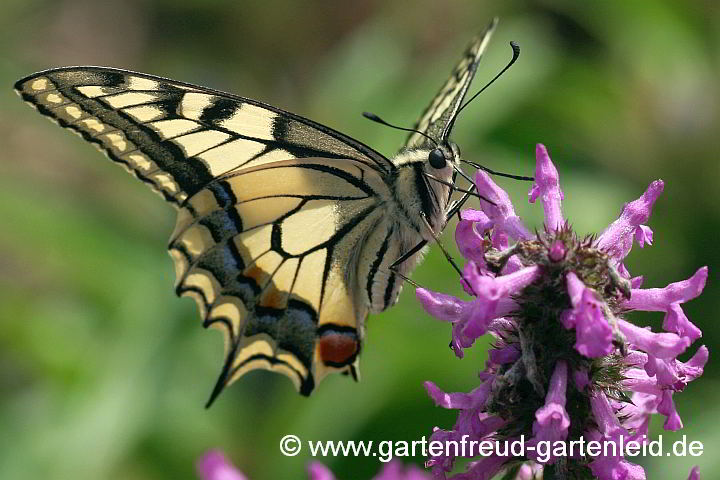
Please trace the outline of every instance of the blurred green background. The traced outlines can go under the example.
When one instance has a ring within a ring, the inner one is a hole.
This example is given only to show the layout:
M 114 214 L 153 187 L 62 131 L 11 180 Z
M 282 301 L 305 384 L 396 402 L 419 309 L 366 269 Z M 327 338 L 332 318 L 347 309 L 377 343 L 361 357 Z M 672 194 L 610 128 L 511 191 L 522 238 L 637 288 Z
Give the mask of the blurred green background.
M 686 428 L 665 440 L 683 436 L 705 442 L 705 453 L 701 458 L 642 459 L 650 479 L 685 479 L 690 466 L 698 463 L 706 480 L 720 476 L 720 432 L 711 428 L 720 415 L 717 361 L 718 263 L 720 153 L 720 10 L 714 0 L 581 2 L 566 0 L 524 1 L 263 1 L 128 1 L 124 2 L 4 0 L 0 9 L 0 305 L 0 479 L 193 479 L 195 458 L 211 447 L 221 447 L 252 479 L 305 478 L 306 451 L 291 459 L 280 455 L 277 442 L 288 432 L 310 440 L 416 440 L 436 426 L 451 427 L 455 414 L 432 406 L 421 384 L 428 379 L 449 391 L 467 391 L 477 385 L 476 373 L 484 366 L 486 344 L 480 344 L 461 361 L 447 348 L 449 328 L 422 312 L 408 288 L 392 310 L 370 318 L 359 385 L 339 375 L 327 379 L 310 399 L 299 397 L 285 378 L 257 371 L 229 388 L 209 411 L 203 408 L 223 360 L 221 334 L 202 330 L 193 301 L 173 296 L 173 268 L 164 246 L 175 220 L 171 208 L 88 145 L 32 112 L 10 90 L 14 80 L 40 69 L 73 64 L 97 64 L 137 70 L 217 88 L 264 101 L 337 128 L 391 156 L 405 136 L 361 118 L 361 111 L 374 111 L 389 121 L 410 126 L 447 76 L 470 37 L 497 14 L 501 21 L 473 89 L 478 89 L 510 59 L 509 39 L 519 42 L 523 52 L 516 66 L 463 113 L 453 136 L 467 158 L 510 173 L 532 174 L 535 142 L 545 142 L 560 170 L 567 216 L 580 233 L 599 232 L 655 178 L 667 183 L 650 222 L 657 244 L 643 250 L 635 247 L 627 262 L 631 272 L 644 274 L 648 287 L 688 278 L 700 265 L 711 265 L 711 277 L 703 296 L 684 307 L 703 331 L 712 356 L 704 376 L 675 398 Z M 454 272 L 434 248 L 413 279 L 431 288 L 459 293 Z M 326 458 L 340 479 L 367 479 L 380 468 L 375 458 Z M 501 180 L 530 226 L 540 226 L 541 208 L 526 205 L 527 184 Z M 658 329 L 663 314 L 632 317 Z

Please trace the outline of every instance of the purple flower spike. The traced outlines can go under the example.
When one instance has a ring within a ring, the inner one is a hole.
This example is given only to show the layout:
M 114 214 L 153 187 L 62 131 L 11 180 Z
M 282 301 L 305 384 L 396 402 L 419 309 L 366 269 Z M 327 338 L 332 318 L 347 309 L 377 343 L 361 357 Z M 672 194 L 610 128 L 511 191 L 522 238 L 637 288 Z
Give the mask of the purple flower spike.
M 642 224 L 648 221 L 652 207 L 664 188 L 664 184 L 662 180 L 653 181 L 644 194 L 637 200 L 626 204 L 619 218 L 608 227 L 598 238 L 596 242 L 596 248 L 605 251 L 618 262 L 622 261 L 628 254 L 632 247 L 633 236 L 644 240 L 652 239 L 652 233 L 650 229 Z
M 568 291 L 573 308 L 564 313 L 561 320 L 566 329 L 574 328 L 576 332 L 576 339 L 575 348 L 583 355 L 590 358 L 600 357 L 608 354 L 613 350 L 612 339 L 612 330 L 604 315 L 604 306 L 593 291 L 587 288 L 574 272 L 569 272 L 566 278 Z
M 480 277 L 485 276 L 490 276 L 491 274 L 488 270 L 484 261 L 480 264 L 470 259 L 463 268 L 463 277 L 461 281 L 463 288 L 468 295 L 475 295 L 475 293 L 469 285 L 475 284 L 480 281 Z
M 504 364 L 513 363 L 520 358 L 521 353 L 518 348 L 514 345 L 509 345 L 504 347 L 492 349 L 489 353 L 489 361 L 496 364 L 500 365 Z
M 703 374 L 704 368 L 709 358 L 709 351 L 706 346 L 702 345 L 687 363 L 677 362 L 680 375 L 684 377 L 684 379 L 678 389 L 681 390 L 686 386 L 688 382 L 692 381 L 699 377 Z
M 472 308 L 467 317 L 460 320 L 462 326 L 460 332 L 463 336 L 473 340 L 486 333 L 492 320 L 498 317 L 502 317 L 512 312 L 517 305 L 510 297 L 517 293 L 534 280 L 540 274 L 539 267 L 531 266 L 497 278 L 485 277 L 480 277 L 472 287 L 478 298 L 472 302 Z
M 702 336 L 702 331 L 687 318 L 679 304 L 671 304 L 669 307 L 663 323 L 663 330 L 674 332 L 688 339 L 692 342 L 698 339 Z
M 573 379 L 576 389 L 580 391 L 585 391 L 586 387 L 590 385 L 589 373 L 584 369 L 577 369 L 573 371 Z
M 631 441 L 646 442 L 652 415 L 664 415 L 666 430 L 683 428 L 673 397 L 702 374 L 710 353 L 704 345 L 687 361 L 678 359 L 702 333 L 684 314 L 682 304 L 700 295 L 708 278 L 707 266 L 698 270 L 691 278 L 662 288 L 642 289 L 643 276 L 631 276 L 623 262 L 636 240 L 641 247 L 653 244 L 653 231 L 645 225 L 664 186 L 663 181 L 653 181 L 640 199 L 626 204 L 619 218 L 594 241 L 592 236 L 578 236 L 562 216 L 562 195 L 558 174 L 543 144 L 536 145 L 536 181 L 529 194 L 531 203 L 540 198 L 544 211 L 546 228 L 531 235 L 517 216 L 507 194 L 482 171 L 476 174 L 477 191 L 491 201 L 480 201 L 481 210 L 464 211 L 455 236 L 460 251 L 467 259 L 460 284 L 475 300 L 467 301 L 418 288 L 416 295 L 427 312 L 452 325 L 452 347 L 459 358 L 482 334 L 491 334 L 493 342 L 484 369 L 479 373 L 480 385 L 469 393 L 445 392 L 429 381 L 425 385 L 429 395 L 438 406 L 458 410 L 457 419 L 451 430 L 434 429 L 430 441 L 512 441 L 525 437 L 526 441 L 525 457 L 501 450 L 467 464 L 465 471 L 451 476 L 457 455 L 447 451 L 426 461 L 436 480 L 487 480 L 511 466 L 518 470 L 504 472 L 503 479 L 536 480 L 544 476 L 556 478 L 595 478 L 599 480 L 646 480 L 643 468 L 626 460 L 620 450 L 597 457 L 575 455 L 560 461 L 555 450 L 538 448 L 559 441 L 596 440 L 617 445 Z M 662 333 L 633 325 L 624 316 L 634 310 L 665 312 Z M 689 480 L 698 480 L 695 468 Z
M 493 240 L 493 245 L 496 246 L 495 236 L 499 236 L 506 235 L 515 240 L 526 240 L 532 238 L 532 236 L 515 212 L 512 204 L 507 193 L 494 183 L 487 173 L 479 169 L 476 174 L 475 180 L 479 194 L 495 203 L 494 205 L 484 200 L 480 200 L 482 208 L 494 225 Z
M 201 480 L 247 480 L 247 477 L 238 470 L 230 463 L 222 452 L 218 450 L 211 450 L 202 456 L 197 462 L 196 467 Z
M 541 144 L 537 144 L 536 149 L 536 160 L 535 181 L 529 193 L 529 199 L 530 203 L 534 203 L 539 196 L 543 205 L 545 220 L 545 225 L 552 231 L 556 231 L 562 227 L 565 222 L 562 212 L 561 203 L 564 198 L 564 195 L 559 186 L 559 177 L 557 169 L 551 161 L 545 146 Z
M 555 366 L 555 369 L 549 383 L 549 390 L 545 400 L 545 405 L 541 408 L 537 410 L 535 416 L 536 420 L 533 424 L 533 437 L 529 443 L 536 446 L 540 441 L 546 441 L 553 442 L 565 440 L 567 437 L 570 420 L 569 416 L 565 408 L 568 370 L 566 362 L 562 361 L 558 361 Z M 537 460 L 537 452 L 529 452 L 532 459 Z M 556 462 L 556 457 L 550 457 L 547 463 L 552 464 Z
M 700 468 L 696 466 L 692 468 L 689 475 L 688 480 L 700 480 L 699 469 Z

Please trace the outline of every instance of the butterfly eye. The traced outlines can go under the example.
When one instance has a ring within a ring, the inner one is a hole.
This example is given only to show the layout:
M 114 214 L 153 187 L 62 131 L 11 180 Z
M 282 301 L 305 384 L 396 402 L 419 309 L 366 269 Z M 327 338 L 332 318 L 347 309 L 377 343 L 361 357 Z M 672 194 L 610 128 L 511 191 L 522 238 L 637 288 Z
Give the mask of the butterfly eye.
M 432 167 L 436 169 L 441 169 L 445 167 L 447 162 L 443 153 L 440 148 L 436 148 L 429 153 L 429 162 Z

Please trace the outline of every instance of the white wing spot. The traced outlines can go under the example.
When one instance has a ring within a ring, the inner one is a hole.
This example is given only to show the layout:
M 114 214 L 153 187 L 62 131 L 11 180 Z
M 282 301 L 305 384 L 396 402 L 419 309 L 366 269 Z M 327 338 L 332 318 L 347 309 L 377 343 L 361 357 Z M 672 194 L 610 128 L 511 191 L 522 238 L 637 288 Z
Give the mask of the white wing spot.
M 123 108 L 123 112 L 131 116 L 136 120 L 142 123 L 160 119 L 164 116 L 165 112 L 160 108 L 156 106 L 146 105 L 132 107 L 124 109 Z
M 49 82 L 47 78 L 38 78 L 31 82 L 30 87 L 32 90 L 41 91 L 47 89 Z
M 64 97 L 56 93 L 50 93 L 44 98 L 47 102 L 56 104 L 60 104 L 64 102 Z
M 93 98 L 100 96 L 106 95 L 113 92 L 112 91 L 102 86 L 81 86 L 76 88 L 80 93 L 88 97 Z
M 154 93 L 134 92 L 130 91 L 121 93 L 106 97 L 103 100 L 112 107 L 117 108 L 122 108 L 134 105 L 147 103 L 157 99 L 158 95 Z
M 189 134 L 174 138 L 173 141 L 180 146 L 188 157 L 192 157 L 221 143 L 231 136 L 222 132 L 211 130 L 207 130 Z
M 179 188 L 172 178 L 170 174 L 161 171 L 156 174 L 149 177 L 160 189 L 166 191 L 172 195 L 176 194 L 179 190 Z
M 161 87 L 157 81 L 145 78 L 132 76 L 133 77 L 129 77 L 129 81 L 128 90 L 157 90 Z
M 243 102 L 238 110 L 229 118 L 221 123 L 223 127 L 246 136 L 267 140 L 275 140 L 272 134 L 273 126 L 273 122 L 276 116 L 275 113 L 257 106 Z
M 109 133 L 104 136 L 110 141 L 112 146 L 116 149 L 121 152 L 126 150 L 128 144 L 123 135 L 119 133 Z
M 75 119 L 79 119 L 82 115 L 83 113 L 81 109 L 76 105 L 72 105 L 65 107 L 66 114 Z
M 133 153 L 126 156 L 128 160 L 136 170 L 145 173 L 149 171 L 155 167 L 155 164 L 143 154 L 137 153 Z
M 213 102 L 213 96 L 208 94 L 194 92 L 190 92 L 184 95 L 180 107 L 180 114 L 188 119 L 199 120 L 203 110 Z
M 152 128 L 160 134 L 166 139 L 179 136 L 190 132 L 199 128 L 201 126 L 192 120 L 182 119 L 171 119 L 169 120 L 163 120 L 154 122 L 149 124 Z
M 102 123 L 96 118 L 89 118 L 82 121 L 81 121 L 87 128 L 99 133 L 105 130 L 106 126 Z
M 211 149 L 198 156 L 206 165 L 213 176 L 217 176 L 238 167 L 254 156 L 261 152 L 265 146 L 261 143 L 245 139 L 237 139 Z

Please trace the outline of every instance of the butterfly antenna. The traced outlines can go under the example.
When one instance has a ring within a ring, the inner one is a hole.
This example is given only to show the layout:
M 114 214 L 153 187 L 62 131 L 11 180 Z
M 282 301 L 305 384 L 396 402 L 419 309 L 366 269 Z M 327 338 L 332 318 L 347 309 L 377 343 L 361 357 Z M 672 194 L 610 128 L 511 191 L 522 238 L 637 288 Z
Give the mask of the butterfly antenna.
M 453 167 L 458 174 L 459 174 L 466 180 L 474 187 L 475 186 L 475 182 L 468 176 L 458 167 L 454 165 L 453 166 Z M 482 196 L 483 195 L 476 194 L 480 199 L 484 200 L 493 205 L 497 205 L 494 202 Z
M 513 52 L 512 57 L 509 63 L 489 82 L 479 91 L 475 94 L 466 102 L 459 108 L 455 115 L 456 118 L 462 110 L 491 85 L 499 78 L 515 63 L 518 58 L 520 53 L 520 49 L 519 45 L 515 42 L 511 40 L 510 45 Z
M 478 96 L 497 80 L 504 73 L 513 65 L 519 56 L 520 52 L 519 45 L 511 40 L 510 44 L 513 51 L 513 56 L 509 63 L 489 82 L 458 109 L 453 116 L 444 129 L 442 138 L 446 138 L 446 137 L 452 129 L 457 118 L 462 110 Z
M 490 169 L 484 166 L 468 160 L 461 159 L 461 161 L 477 169 L 480 169 L 492 175 L 524 181 L 534 181 L 534 177 L 526 176 L 515 175 L 497 171 Z
M 396 129 L 404 131 L 418 134 L 428 139 L 436 146 L 437 148 L 438 144 L 435 140 L 425 133 L 419 130 L 410 128 L 406 128 L 394 125 L 387 122 L 382 119 L 375 114 L 368 112 L 363 112 L 362 115 L 366 118 L 377 123 Z

